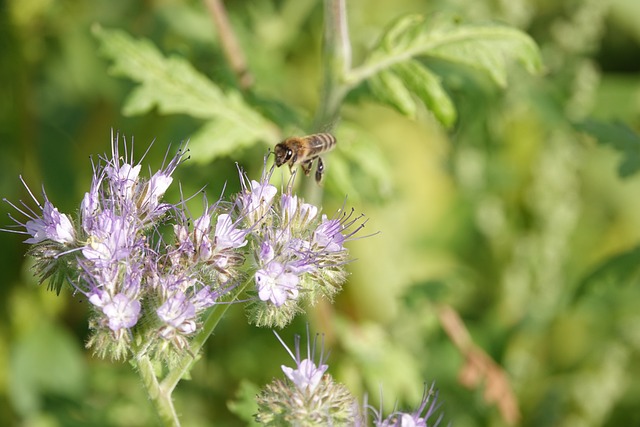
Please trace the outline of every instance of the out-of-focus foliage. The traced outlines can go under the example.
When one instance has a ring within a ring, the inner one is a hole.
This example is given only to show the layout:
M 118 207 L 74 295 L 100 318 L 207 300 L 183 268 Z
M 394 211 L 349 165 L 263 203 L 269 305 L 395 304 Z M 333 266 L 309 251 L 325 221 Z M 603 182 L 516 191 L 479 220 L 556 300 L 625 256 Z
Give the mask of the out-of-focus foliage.
M 364 63 L 352 73 L 351 79 L 357 80 L 372 76 L 369 83 L 376 97 L 391 105 L 402 113 L 412 118 L 416 117 L 417 106 L 415 96 L 447 127 L 453 126 L 457 116 L 454 106 L 440 82 L 439 78 L 421 63 L 410 58 L 417 57 L 437 58 L 477 68 L 487 73 L 499 86 L 506 86 L 508 58 L 513 57 L 521 61 L 530 72 L 540 71 L 541 65 L 538 49 L 534 41 L 525 34 L 511 27 L 463 25 L 452 18 L 441 18 L 425 20 L 424 16 L 412 15 L 400 19 L 387 29 L 377 45 Z
M 209 120 L 201 129 L 190 137 L 191 148 L 198 153 L 197 161 L 208 161 L 221 156 L 227 156 L 249 144 L 262 139 L 272 143 L 278 139 L 274 127 L 254 110 L 245 104 L 240 94 L 236 91 L 228 90 L 226 94 L 210 80 L 195 70 L 187 61 L 179 57 L 165 58 L 149 40 L 135 41 L 123 31 L 107 31 L 96 25 L 94 32 L 100 41 L 105 54 L 116 62 L 109 70 L 114 74 L 128 77 L 140 84 L 129 95 L 123 107 L 123 115 L 138 115 L 150 112 L 155 108 L 162 114 L 184 114 L 195 118 Z
M 366 229 L 381 234 L 350 244 L 355 254 L 350 283 L 334 305 L 320 304 L 309 316 L 313 330 L 325 332 L 331 373 L 355 392 L 369 392 L 369 401 L 376 406 L 382 388 L 386 408 L 417 404 L 425 382 L 436 380 L 446 417 L 457 426 L 504 425 L 498 409 L 484 400 L 481 389 L 468 390 L 457 381 L 464 359 L 442 329 L 437 309 L 446 304 L 458 311 L 475 343 L 504 369 L 517 398 L 523 426 L 639 425 L 640 330 L 637 244 L 640 240 L 640 181 L 636 169 L 640 118 L 640 11 L 635 0 L 499 1 L 439 0 L 347 1 L 354 64 L 368 64 L 389 24 L 418 13 L 426 17 L 421 37 L 434 31 L 434 17 L 455 16 L 488 31 L 502 31 L 495 21 L 521 29 L 540 45 L 545 74 L 534 77 L 516 63 L 500 63 L 501 50 L 474 37 L 455 59 L 434 55 L 413 55 L 350 93 L 335 130 L 340 144 L 326 159 L 325 211 L 330 213 L 346 201 L 371 218 Z M 302 0 L 227 2 L 229 16 L 255 81 L 248 92 L 240 91 L 205 6 L 202 2 L 48 1 L 7 1 L 0 16 L 0 77 L 0 187 L 2 198 L 30 200 L 17 179 L 21 173 L 33 189 L 45 182 L 49 198 L 64 212 L 82 197 L 91 173 L 87 156 L 107 150 L 110 127 L 135 138 L 138 156 L 155 140 L 148 159 L 159 165 L 168 147 L 192 137 L 191 160 L 177 170 L 185 195 L 203 188 L 212 197 L 238 189 L 235 161 L 256 175 L 268 147 L 281 136 L 306 131 L 320 99 L 322 19 L 321 2 Z M 63 290 L 60 298 L 35 286 L 19 236 L 1 235 L 0 424 L 150 426 L 155 420 L 139 381 L 127 366 L 102 363 L 82 350 L 86 334 L 85 302 Z M 174 395 L 185 425 L 247 425 L 252 390 L 271 380 L 288 357 L 269 331 L 250 328 L 240 307 L 223 320 L 191 374 Z M 499 66 L 485 65 L 486 74 L 461 64 L 489 48 Z M 144 69 L 118 61 L 148 54 L 156 66 Z M 523 36 L 516 46 L 497 46 L 526 55 L 530 40 Z M 304 318 L 281 333 L 285 340 L 302 331 Z M 384 98 L 397 97 L 390 109 L 371 100 Z

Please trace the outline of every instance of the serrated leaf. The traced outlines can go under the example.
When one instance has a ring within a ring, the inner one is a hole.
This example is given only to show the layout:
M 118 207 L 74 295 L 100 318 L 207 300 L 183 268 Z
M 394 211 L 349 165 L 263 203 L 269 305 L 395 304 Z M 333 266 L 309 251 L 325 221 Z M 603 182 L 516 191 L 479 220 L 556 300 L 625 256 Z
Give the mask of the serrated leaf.
M 460 24 L 455 19 L 445 18 L 428 23 L 422 16 L 412 15 L 397 20 L 385 33 L 367 61 L 360 67 L 352 71 L 347 80 L 354 85 L 374 75 L 395 65 L 419 56 L 434 57 L 474 67 L 484 71 L 500 86 L 506 86 L 507 63 L 513 61 L 520 61 L 529 72 L 538 72 L 542 67 L 541 56 L 537 45 L 526 33 L 514 28 L 497 25 L 472 25 Z
M 239 128 L 233 123 L 227 120 L 221 119 L 213 121 L 209 121 L 190 137 L 189 146 L 193 153 L 198 153 L 191 158 L 198 163 L 208 163 L 210 159 L 228 155 L 253 144 L 256 140 Z
M 619 165 L 618 170 L 619 177 L 627 178 L 640 170 L 640 137 L 630 128 L 626 124 L 616 122 L 610 123 L 593 120 L 588 120 L 575 125 L 577 129 L 582 131 L 591 135 L 601 144 L 609 144 L 616 150 L 622 152 L 622 159 Z
M 457 118 L 457 112 L 451 99 L 441 84 L 441 79 L 417 61 L 413 60 L 409 60 L 393 67 L 394 71 L 398 74 L 405 84 L 422 102 L 435 116 L 445 127 L 451 127 L 455 122 Z
M 411 93 L 407 88 L 404 83 L 394 72 L 385 70 L 372 77 L 368 82 L 371 90 L 374 96 L 381 101 L 386 103 L 393 107 L 403 114 L 415 119 L 417 107 Z
M 137 115 L 146 113 L 156 107 L 161 114 L 186 114 L 193 117 L 222 122 L 218 124 L 209 124 L 203 132 L 223 138 L 227 135 L 235 134 L 235 141 L 240 140 L 245 141 L 249 144 L 262 140 L 274 141 L 278 138 L 275 127 L 245 102 L 239 92 L 231 90 L 224 92 L 213 82 L 195 69 L 185 60 L 179 57 L 166 57 L 148 40 L 137 40 L 120 30 L 107 30 L 95 25 L 93 32 L 100 42 L 103 53 L 114 62 L 110 70 L 115 75 L 126 77 L 140 84 L 131 93 L 123 108 L 124 115 Z M 228 152 L 227 147 L 209 151 L 215 155 Z M 229 145 L 233 141 L 215 140 L 209 144 Z M 212 127 L 228 131 L 211 132 Z

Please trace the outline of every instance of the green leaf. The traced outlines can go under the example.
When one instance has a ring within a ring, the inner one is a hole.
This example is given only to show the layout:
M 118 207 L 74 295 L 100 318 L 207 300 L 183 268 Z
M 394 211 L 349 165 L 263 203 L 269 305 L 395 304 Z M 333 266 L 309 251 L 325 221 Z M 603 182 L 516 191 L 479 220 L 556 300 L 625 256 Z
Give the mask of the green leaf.
M 191 158 L 198 163 L 208 163 L 210 159 L 216 158 L 229 155 L 241 149 L 251 146 L 256 140 L 254 136 L 248 134 L 228 121 L 216 120 L 208 122 L 192 135 L 189 142 L 189 147 L 194 154 Z
M 588 120 L 575 125 L 577 129 L 593 136 L 601 144 L 609 144 L 616 150 L 621 152 L 623 156 L 618 168 L 618 174 L 624 178 L 631 176 L 640 170 L 640 137 L 630 128 L 626 124 L 616 122 L 610 123 L 593 120 Z
M 347 79 L 350 84 L 355 85 L 382 71 L 416 57 L 433 57 L 474 67 L 487 73 L 499 86 L 506 86 L 507 64 L 515 60 L 523 64 L 526 69 L 533 73 L 541 70 L 542 64 L 538 46 L 526 33 L 514 28 L 497 25 L 471 25 L 461 24 L 452 18 L 443 18 L 428 22 L 421 16 L 411 15 L 398 20 L 388 29 L 363 65 L 353 70 Z
M 135 40 L 123 31 L 104 29 L 96 25 L 92 31 L 100 41 L 103 53 L 114 62 L 110 70 L 114 75 L 126 77 L 140 84 L 131 93 L 123 108 L 124 115 L 137 115 L 147 113 L 156 107 L 161 114 L 184 114 L 209 121 L 201 134 L 217 138 L 207 141 L 214 148 L 208 151 L 210 157 L 200 156 L 199 159 L 209 160 L 215 156 L 229 153 L 228 147 L 241 143 L 247 146 L 263 139 L 271 143 L 278 138 L 275 126 L 247 104 L 238 92 L 233 90 L 223 91 L 212 81 L 192 67 L 185 59 L 178 57 L 165 57 L 150 40 Z
M 227 402 L 228 409 L 250 426 L 258 426 L 254 416 L 258 411 L 258 406 L 256 400 L 256 396 L 260 393 L 260 389 L 253 383 L 245 379 L 241 381 L 233 399 Z
M 381 101 L 388 104 L 396 109 L 403 114 L 413 118 L 416 116 L 416 103 L 412 96 L 411 92 L 407 88 L 404 83 L 394 72 L 385 70 L 372 77 L 368 82 L 371 91 L 376 98 Z
M 444 89 L 441 84 L 441 79 L 417 61 L 410 60 L 392 67 L 402 79 L 406 86 L 421 100 L 425 107 L 432 111 L 436 118 L 447 128 L 451 127 L 455 122 L 457 118 L 457 112 L 452 100 Z
M 640 247 L 636 247 L 627 251 L 616 254 L 603 262 L 597 267 L 580 282 L 574 294 L 575 301 L 591 293 L 601 294 L 614 289 L 618 289 L 624 287 L 638 286 L 640 283 Z
M 413 59 L 396 65 L 389 70 L 382 71 L 369 79 L 368 83 L 372 93 L 379 101 L 386 103 L 398 110 L 402 114 L 415 119 L 420 104 L 429 109 L 444 126 L 448 128 L 454 124 L 457 117 L 457 112 L 452 101 L 440 83 L 440 78 Z

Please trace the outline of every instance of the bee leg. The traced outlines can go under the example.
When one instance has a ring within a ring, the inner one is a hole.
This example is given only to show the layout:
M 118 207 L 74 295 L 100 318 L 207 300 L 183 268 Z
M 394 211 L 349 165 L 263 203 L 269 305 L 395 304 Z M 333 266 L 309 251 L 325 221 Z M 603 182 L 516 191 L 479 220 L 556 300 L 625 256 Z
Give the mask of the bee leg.
M 314 159 L 313 158 L 311 159 L 305 160 L 304 162 L 300 164 L 301 167 L 305 175 L 307 176 L 310 174 L 311 168 L 312 168 Z
M 320 183 L 322 180 L 324 172 L 324 164 L 321 158 L 319 156 L 317 159 L 317 166 L 315 175 L 315 179 L 317 183 Z

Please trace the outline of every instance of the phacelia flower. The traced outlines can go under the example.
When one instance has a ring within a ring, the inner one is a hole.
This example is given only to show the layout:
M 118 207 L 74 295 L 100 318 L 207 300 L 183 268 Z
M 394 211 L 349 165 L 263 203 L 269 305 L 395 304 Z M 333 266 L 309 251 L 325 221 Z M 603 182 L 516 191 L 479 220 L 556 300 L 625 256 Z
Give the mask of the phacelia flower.
M 21 177 L 21 181 L 41 212 L 40 214 L 30 209 L 26 204 L 22 203 L 26 211 L 21 209 L 14 204 L 4 199 L 10 205 L 29 219 L 23 223 L 9 215 L 17 225 L 23 227 L 25 231 L 6 229 L 1 231 L 6 231 L 31 236 L 23 242 L 30 244 L 37 244 L 47 240 L 65 245 L 72 244 L 75 240 L 75 231 L 72 223 L 68 215 L 60 213 L 56 207 L 49 201 L 43 188 L 43 194 L 44 203 L 42 206 Z
M 105 304 L 102 308 L 103 313 L 107 316 L 109 328 L 113 331 L 119 331 L 120 329 L 133 327 L 137 323 L 141 309 L 141 305 L 139 301 L 131 299 L 121 292 L 113 297 L 110 301 Z
M 185 350 L 201 325 L 206 310 L 237 289 L 233 301 L 249 301 L 249 319 L 258 326 L 285 326 L 305 307 L 320 297 L 332 298 L 346 280 L 345 264 L 350 260 L 345 244 L 364 224 L 361 216 L 345 215 L 341 210 L 332 218 L 320 214 L 320 209 L 293 194 L 291 182 L 281 191 L 270 182 L 274 168 L 265 168 L 258 182 L 240 173 L 242 191 L 230 203 L 219 201 L 209 205 L 205 196 L 203 214 L 192 217 L 183 198 L 176 203 L 165 202 L 164 197 L 174 180 L 173 173 L 183 160 L 185 151 L 181 149 L 157 171 L 146 176 L 141 160 L 134 159 L 133 149 L 112 136 L 111 153 L 92 161 L 93 174 L 91 184 L 80 202 L 78 220 L 58 211 L 43 192 L 44 200 L 42 204 L 30 193 L 39 209 L 32 210 L 23 202 L 21 208 L 11 205 L 27 219 L 22 222 L 15 220 L 18 230 L 8 230 L 26 235 L 40 281 L 48 280 L 58 292 L 67 281 L 75 292 L 85 295 L 92 308 L 90 346 L 101 356 L 125 357 L 135 339 L 136 347 L 169 363 L 176 359 L 165 355 L 166 349 Z M 319 377 L 321 368 L 308 361 L 287 373 L 296 381 L 307 379 L 307 388 L 319 387 L 316 377 L 308 377 L 312 371 Z M 240 292 L 245 291 L 249 294 L 241 299 Z
M 349 259 L 345 243 L 364 226 L 363 216 L 353 217 L 353 210 L 347 216 L 340 211 L 333 219 L 319 213 L 319 208 L 304 201 L 292 193 L 292 182 L 279 195 L 277 189 L 269 183 L 274 168 L 263 173 L 260 183 L 242 176 L 243 190 L 236 202 L 238 217 L 246 222 L 246 238 L 251 244 L 256 271 L 254 275 L 258 300 L 250 308 L 250 317 L 257 326 L 283 326 L 290 322 L 303 305 L 312 304 L 320 297 L 332 298 L 341 288 L 347 277 L 345 266 Z
M 429 420 L 434 417 L 439 407 L 437 402 L 438 392 L 434 388 L 434 383 L 429 388 L 425 388 L 421 402 L 418 408 L 412 412 L 395 411 L 385 418 L 382 415 L 382 410 L 378 410 L 368 407 L 374 414 L 374 425 L 377 427 L 437 427 L 440 423 L 443 417 L 442 412 L 434 421 Z
M 166 326 L 162 328 L 161 333 L 165 338 L 169 338 L 174 337 L 176 333 L 188 335 L 194 332 L 196 328 L 195 320 L 196 314 L 195 307 L 183 292 L 178 292 L 167 299 L 156 311 L 159 318 L 163 321 Z
M 179 150 L 160 170 L 145 178 L 141 162 L 133 160 L 133 151 L 125 145 L 122 153 L 117 136 L 112 138 L 110 156 L 101 156 L 97 162 L 92 162 L 93 176 L 89 189 L 80 202 L 78 223 L 55 208 L 44 193 L 44 204 L 40 204 L 29 191 L 39 210 L 31 210 L 23 203 L 24 209 L 11 205 L 28 219 L 23 223 L 14 219 L 19 230 L 5 230 L 25 234 L 41 281 L 51 278 L 59 291 L 65 281 L 71 284 L 74 291 L 85 295 L 92 308 L 90 345 L 99 356 L 121 358 L 129 355 L 133 338 L 147 351 L 168 362 L 174 358 L 165 351 L 184 350 L 197 329 L 204 312 L 236 287 L 237 283 L 231 280 L 243 276 L 238 270 L 245 258 L 240 248 L 246 245 L 246 231 L 239 227 L 238 218 L 220 211 L 218 203 L 206 208 L 203 215 L 194 220 L 186 209 L 184 199 L 175 205 L 162 200 L 173 181 L 172 174 L 183 160 L 184 150 Z M 174 236 L 159 230 L 172 221 Z M 212 221 L 216 224 L 214 233 Z
M 300 425 L 354 426 L 359 416 L 357 401 L 342 384 L 336 383 L 327 371 L 326 356 L 322 347 L 320 351 L 319 359 L 315 361 L 317 335 L 312 344 L 307 340 L 307 357 L 302 359 L 300 352 L 300 336 L 296 335 L 295 340 L 295 356 L 276 333 L 276 335 L 295 362 L 295 367 L 281 366 L 288 381 L 277 379 L 267 385 L 257 397 L 258 405 L 258 413 L 255 419 L 261 424 L 267 426 Z
M 239 248 L 245 246 L 247 242 L 245 238 L 247 231 L 237 228 L 233 222 L 229 214 L 220 214 L 217 219 L 215 231 L 215 242 L 216 248 L 220 250 L 228 248 Z
M 287 299 L 295 299 L 299 296 L 297 287 L 299 279 L 296 275 L 287 271 L 284 265 L 276 261 L 268 262 L 266 267 L 255 272 L 255 280 L 257 285 L 259 298 L 263 301 L 269 301 L 277 307 L 281 306 Z

